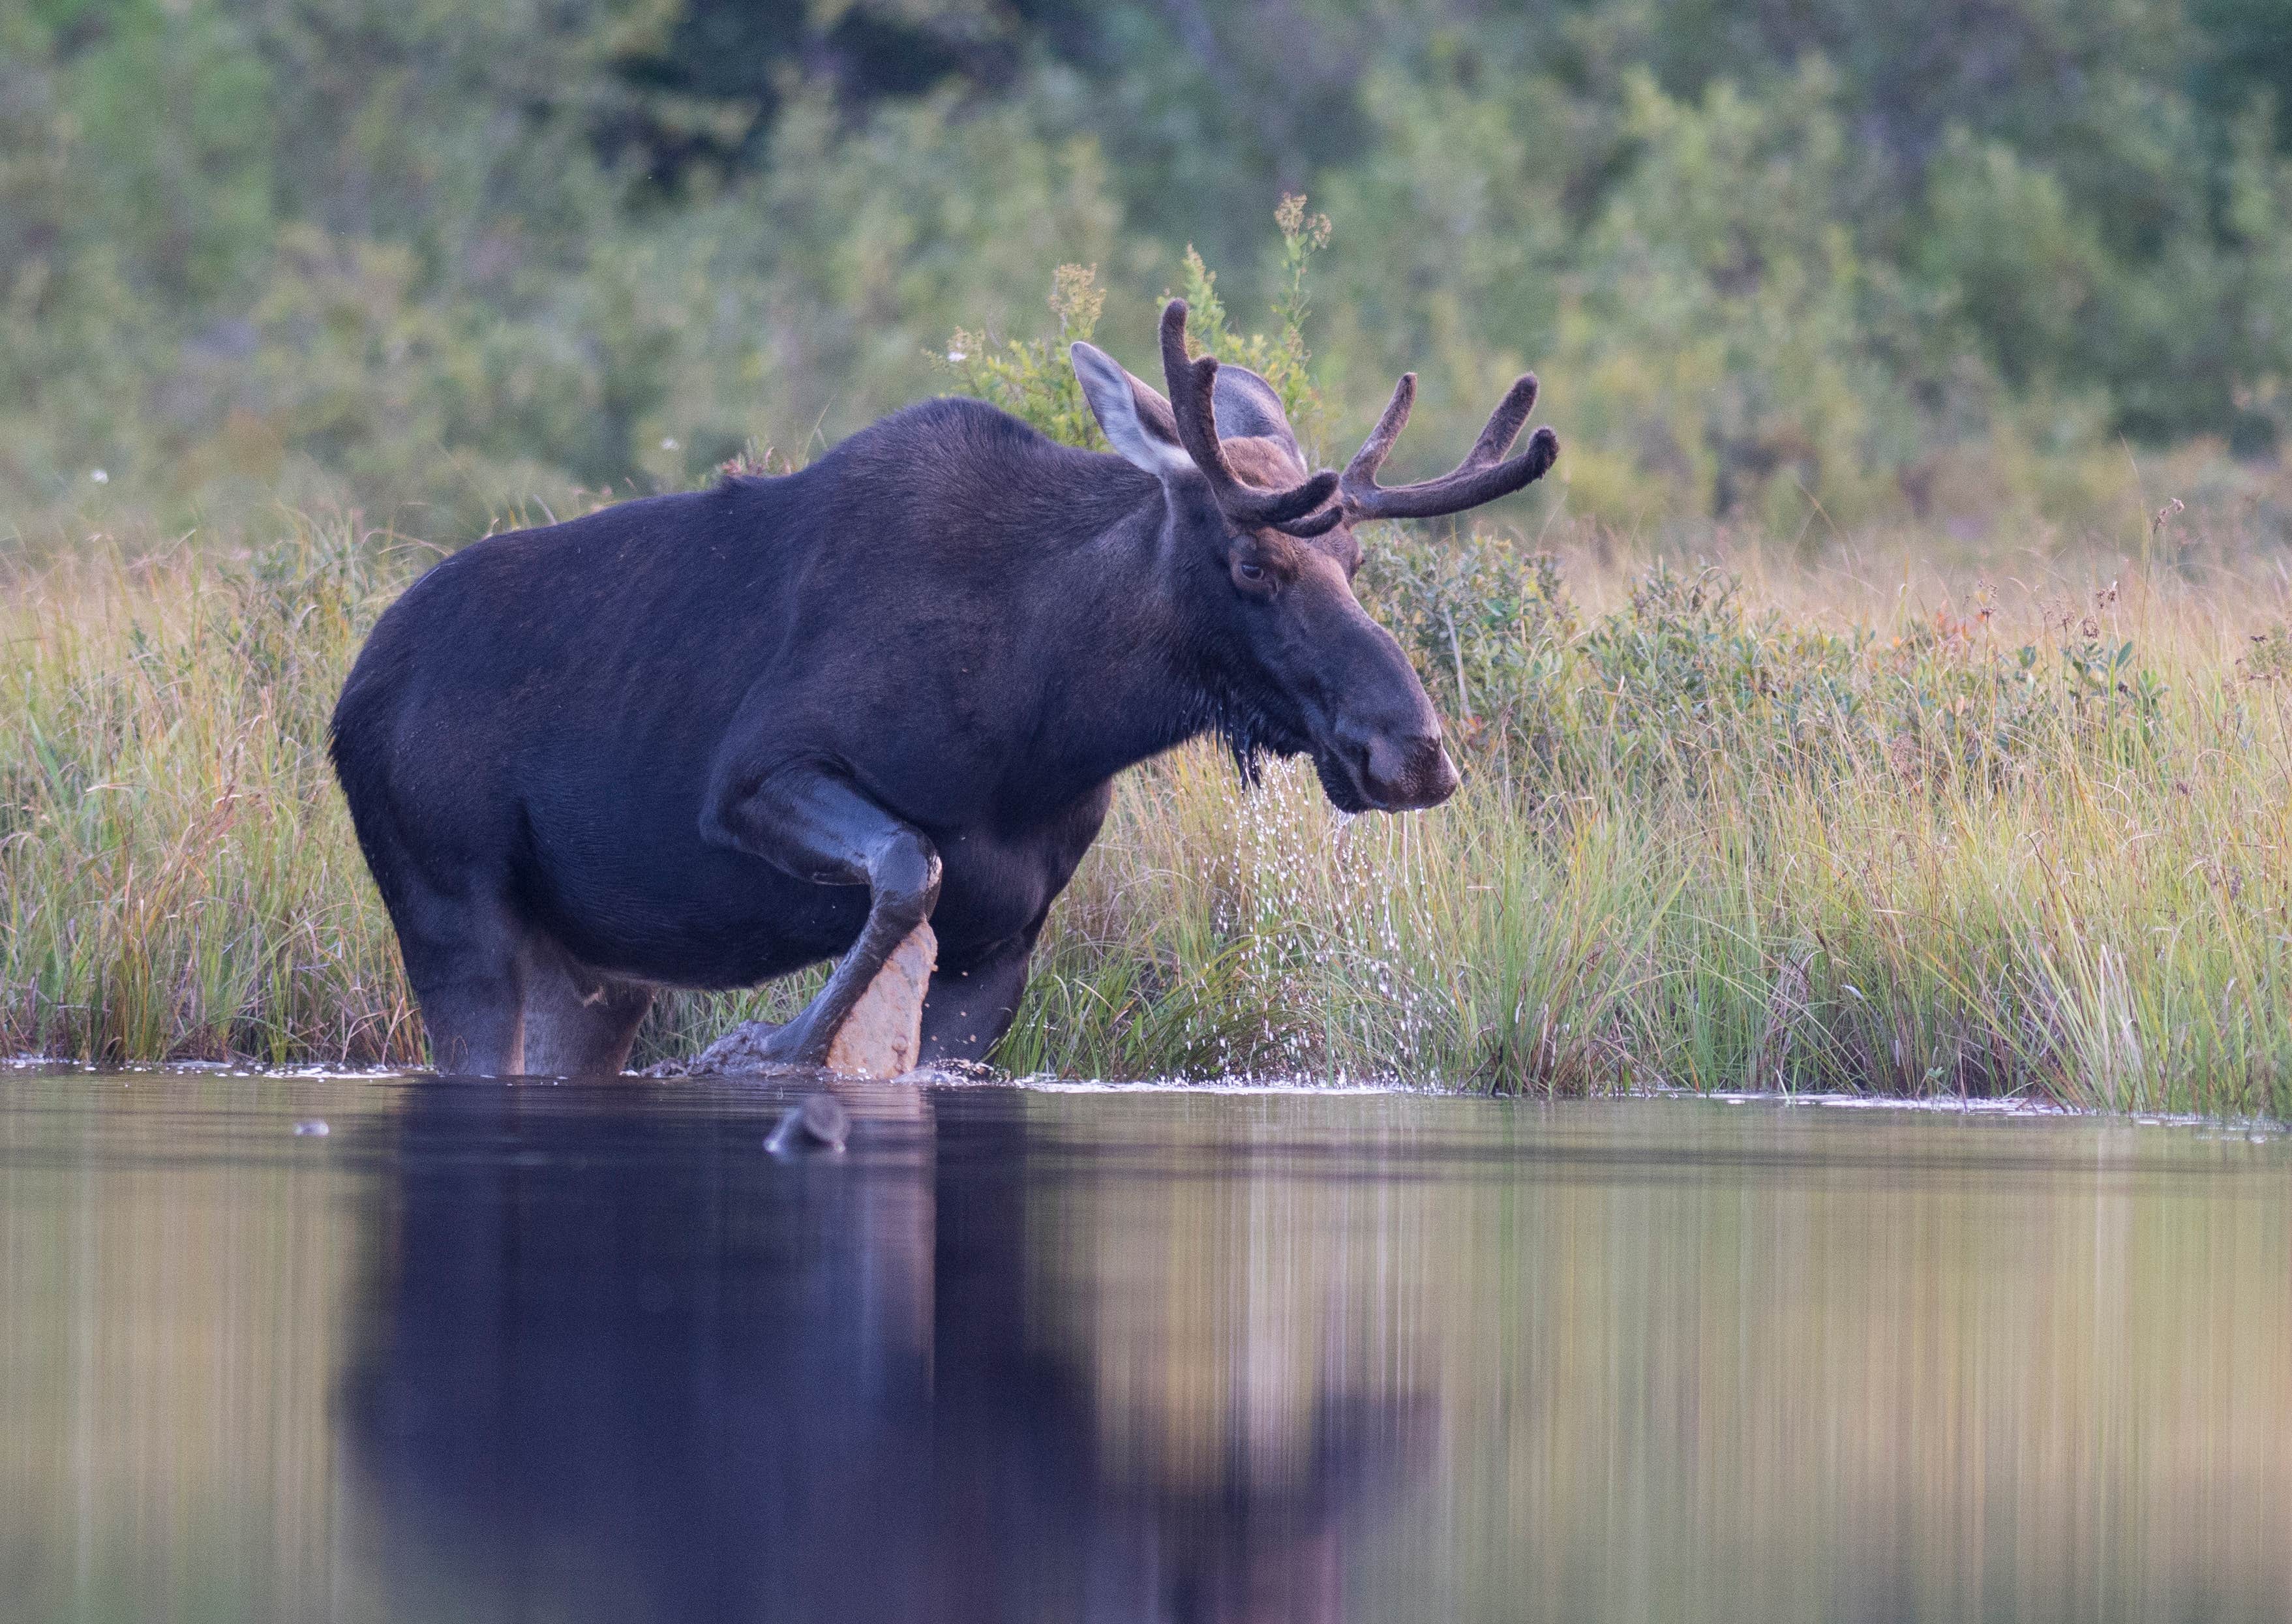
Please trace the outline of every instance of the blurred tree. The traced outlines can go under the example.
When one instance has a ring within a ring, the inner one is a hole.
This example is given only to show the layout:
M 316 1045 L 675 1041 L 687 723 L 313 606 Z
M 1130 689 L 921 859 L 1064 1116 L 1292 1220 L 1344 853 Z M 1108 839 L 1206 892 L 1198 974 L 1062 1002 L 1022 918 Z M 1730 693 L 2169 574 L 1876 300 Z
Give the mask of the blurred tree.
M 608 163 L 633 159 L 647 187 L 672 199 L 701 176 L 715 180 L 763 163 L 767 137 L 793 83 L 829 88 L 848 113 L 859 117 L 880 101 L 916 97 L 954 81 L 987 93 L 1006 88 L 1020 71 L 1028 30 L 1049 20 L 1037 13 L 1069 9 L 985 0 L 901 0 L 873 4 L 845 0 L 658 0 L 643 27 L 628 31 L 611 57 L 613 69 L 634 94 L 602 112 L 594 128 Z
M 2190 0 L 2191 15 L 2198 32 L 2198 48 L 2191 53 L 2190 84 L 2194 98 L 2217 128 L 2224 129 L 2251 107 L 2256 94 L 2271 97 L 2279 117 L 2274 132 L 2278 150 L 2292 150 L 2292 6 L 2282 0 Z
M 1949 481 L 2030 490 L 2037 463 L 2112 443 L 2216 437 L 2247 457 L 2277 454 L 2292 384 L 2292 6 L 2271 0 L 20 0 L 0 7 L 0 494 L 12 508 L 68 503 L 101 469 L 109 492 L 195 505 L 298 492 L 445 504 L 437 529 L 471 526 L 531 489 L 679 483 L 750 440 L 798 456 L 943 379 L 948 334 L 1041 337 L 1055 267 L 1097 265 L 1106 343 L 1150 368 L 1148 304 L 1212 268 L 1237 331 L 1275 328 L 1289 272 L 1267 217 L 1284 194 L 1306 191 L 1334 220 L 1308 334 L 1332 438 L 1355 432 L 1403 368 L 1424 373 L 1418 416 L 1395 470 L 1443 466 L 1514 371 L 1537 365 L 1572 448 L 1549 494 L 1601 512 L 1850 515 L 1929 504 Z

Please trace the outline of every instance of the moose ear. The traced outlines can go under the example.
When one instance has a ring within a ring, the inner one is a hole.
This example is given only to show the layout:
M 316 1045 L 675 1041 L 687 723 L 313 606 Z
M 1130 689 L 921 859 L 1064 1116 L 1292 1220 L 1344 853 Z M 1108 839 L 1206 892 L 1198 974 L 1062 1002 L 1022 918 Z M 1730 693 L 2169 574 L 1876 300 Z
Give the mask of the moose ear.
M 1075 374 L 1113 451 L 1141 469 L 1161 479 L 1194 469 L 1194 463 L 1178 441 L 1174 414 L 1167 400 L 1096 347 L 1079 341 L 1069 347 Z

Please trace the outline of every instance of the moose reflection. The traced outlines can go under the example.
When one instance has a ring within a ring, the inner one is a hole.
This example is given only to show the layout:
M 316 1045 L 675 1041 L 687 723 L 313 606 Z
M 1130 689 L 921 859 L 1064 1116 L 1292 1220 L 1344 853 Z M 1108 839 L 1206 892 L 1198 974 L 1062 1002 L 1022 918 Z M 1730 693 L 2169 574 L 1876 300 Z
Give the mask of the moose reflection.
M 597 1084 L 575 1108 L 520 1090 L 433 1088 L 403 1119 L 383 1274 L 371 1291 L 345 1403 L 358 1479 L 379 1498 L 369 1571 L 391 1576 L 390 1616 L 424 1617 L 426 1597 L 448 1597 L 455 1617 L 1320 1620 L 1341 1617 L 1349 1547 L 1422 1472 L 1434 1429 L 1432 1403 L 1404 1394 L 1314 1383 L 1271 1434 L 1230 1437 L 1180 1470 L 1126 1442 L 1168 1427 L 1064 1353 L 1045 1318 L 1090 1313 L 1090 1305 L 1041 1297 L 1063 1234 L 1028 1201 L 1029 1148 L 999 1110 L 934 1119 L 929 1095 L 854 1095 L 855 1153 L 775 1161 L 718 1117 L 666 1112 Z

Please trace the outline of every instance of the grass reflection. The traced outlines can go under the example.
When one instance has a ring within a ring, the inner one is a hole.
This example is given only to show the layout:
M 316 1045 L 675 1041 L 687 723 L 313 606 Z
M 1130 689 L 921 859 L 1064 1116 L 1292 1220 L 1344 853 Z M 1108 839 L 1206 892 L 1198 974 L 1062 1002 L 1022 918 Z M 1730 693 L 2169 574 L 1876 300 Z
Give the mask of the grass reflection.
M 1660 1103 L 1507 1112 L 1457 1102 L 1165 1097 L 1088 1107 L 1129 1113 L 1115 1140 L 1157 1150 L 1109 1164 L 1077 1151 L 1037 1212 L 1036 1334 L 1090 1372 L 1107 1447 L 1155 1476 L 1198 1484 L 1295 1468 L 1325 1394 L 1431 1395 L 1435 1458 L 1388 1535 L 1355 1555 L 1357 1587 L 1402 1614 L 1430 1596 L 1462 1617 L 1917 1618 L 2277 1617 L 2288 1599 L 2279 1539 L 2292 1505 L 2292 1234 L 2281 1145 L 2125 1127 Z M 1053 1140 L 1110 1133 L 1055 1097 L 1035 1102 Z
M 382 1095 L 335 1100 L 335 1136 L 295 1139 L 294 1104 L 275 1082 L 144 1078 L 74 1079 L 70 1098 L 30 1095 L 32 1079 L 0 1079 L 0 1614 L 26 1620 L 320 1619 L 334 1612 L 341 1504 L 331 1403 L 370 1222 L 351 1201 L 327 1144 L 383 1104 Z

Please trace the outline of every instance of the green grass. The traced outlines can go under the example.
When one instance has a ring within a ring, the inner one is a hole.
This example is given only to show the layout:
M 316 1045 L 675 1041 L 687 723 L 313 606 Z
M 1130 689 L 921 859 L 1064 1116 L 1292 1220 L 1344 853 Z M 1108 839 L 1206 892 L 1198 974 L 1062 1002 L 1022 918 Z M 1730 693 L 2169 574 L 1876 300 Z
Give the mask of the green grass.
M 1647 1087 L 1851 1089 L 1891 1095 L 2028 1095 L 2100 1108 L 2292 1117 L 2292 643 L 2284 578 L 2259 555 L 2222 546 L 2100 589 L 2066 564 L 2004 594 L 1868 584 L 1892 545 L 1779 565 L 1740 553 L 1736 572 L 1614 561 L 1615 537 L 1583 532 L 1554 561 L 1489 537 L 1459 545 L 1380 537 L 1366 594 L 1409 645 L 1466 746 L 1468 786 L 1449 806 L 1401 819 L 1338 817 L 1299 766 L 1247 793 L 1215 751 L 1192 748 L 1124 777 L 1107 831 L 1056 910 L 1005 1067 L 1109 1078 L 1273 1072 L 1562 1095 Z M 242 1056 L 266 1062 L 418 1063 L 421 1027 L 324 756 L 326 715 L 367 626 L 432 553 L 339 523 L 290 520 L 281 544 L 76 556 L 20 572 L 0 596 L 0 1049 L 108 1062 Z M 804 981 L 751 995 L 666 1000 L 638 1059 L 690 1050 L 735 1018 L 790 1007 Z

